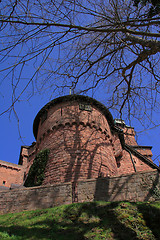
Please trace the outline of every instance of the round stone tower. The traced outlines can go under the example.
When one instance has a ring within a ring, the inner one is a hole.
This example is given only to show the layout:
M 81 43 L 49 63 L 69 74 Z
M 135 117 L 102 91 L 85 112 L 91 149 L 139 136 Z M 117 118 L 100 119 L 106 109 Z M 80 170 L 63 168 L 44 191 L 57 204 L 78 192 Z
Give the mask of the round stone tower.
M 34 135 L 37 141 L 36 150 L 37 154 L 41 150 L 46 149 L 50 149 L 49 159 L 45 171 L 45 177 L 42 185 L 66 182 L 75 182 L 86 179 L 110 176 L 117 174 L 117 167 L 112 140 L 111 127 L 114 125 L 112 116 L 108 109 L 104 105 L 92 98 L 80 95 L 68 95 L 53 100 L 44 106 L 37 115 L 34 121 L 33 127 Z

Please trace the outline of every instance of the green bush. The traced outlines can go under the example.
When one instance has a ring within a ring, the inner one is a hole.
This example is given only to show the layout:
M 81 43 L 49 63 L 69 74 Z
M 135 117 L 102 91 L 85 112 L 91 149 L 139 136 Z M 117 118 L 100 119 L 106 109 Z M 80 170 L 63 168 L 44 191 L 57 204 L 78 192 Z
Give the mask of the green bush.
M 45 174 L 46 173 L 44 173 L 47 162 L 48 161 L 49 151 L 48 149 L 43 149 L 45 150 L 40 151 L 36 156 L 30 169 L 26 180 L 24 186 L 28 187 L 39 186 L 42 184 Z

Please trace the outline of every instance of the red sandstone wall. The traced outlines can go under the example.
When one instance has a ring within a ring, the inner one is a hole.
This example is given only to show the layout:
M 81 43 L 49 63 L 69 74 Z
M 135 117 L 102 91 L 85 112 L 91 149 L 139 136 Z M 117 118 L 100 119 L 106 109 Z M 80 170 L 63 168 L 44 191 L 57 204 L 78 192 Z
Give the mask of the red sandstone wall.
M 33 163 L 34 159 L 36 155 L 36 143 L 33 143 L 32 145 L 28 147 L 28 151 L 27 164 L 25 166 L 24 170 L 25 180 L 26 178 L 30 168 Z
M 51 131 L 58 126 L 64 125 L 68 123 L 72 124 L 73 123 L 80 123 L 89 124 L 98 128 L 101 128 L 102 131 L 106 131 L 110 137 L 111 133 L 110 128 L 107 121 L 105 117 L 99 110 L 92 106 L 92 111 L 79 110 L 79 104 L 76 102 L 66 102 L 68 103 L 63 102 L 52 107 L 48 110 L 48 115 L 46 120 L 41 124 L 41 122 L 40 122 L 38 130 L 37 138 L 37 142 L 42 141 L 45 134 L 49 131 Z
M 92 112 L 79 110 L 79 104 L 75 102 L 63 103 L 57 105 L 49 110 L 47 120 L 39 126 L 37 141 L 37 152 L 48 147 L 50 150 L 50 157 L 46 168 L 45 175 L 46 176 L 43 184 L 74 181 L 91 178 L 96 178 L 99 176 L 111 176 L 117 174 L 117 166 L 114 154 L 114 150 L 112 141 L 112 137 L 109 125 L 104 115 L 92 106 Z
M 17 164 L 8 163 L 3 161 L 0 161 L 0 186 L 10 187 L 12 183 L 13 184 L 17 184 L 19 185 L 23 184 L 23 168 L 22 166 L 18 166 Z
M 95 201 L 131 201 L 154 201 L 160 199 L 160 177 L 158 172 L 157 171 L 154 171 L 150 172 L 145 172 L 123 175 L 125 176 L 105 178 L 94 180 L 93 179 L 79 182 L 77 189 L 78 195 L 78 202 Z
M 17 185 L 23 185 L 25 176 L 27 171 L 29 170 L 31 163 L 33 163 L 33 160 L 35 156 L 35 144 L 33 144 L 29 147 L 23 146 L 22 145 L 20 155 L 19 164 L 14 164 L 3 161 L 0 161 L 0 186 L 7 187 L 11 187 L 12 184 Z M 30 161 L 27 160 L 29 159 Z
M 43 184 L 61 182 L 76 181 L 82 179 L 92 178 L 96 178 L 101 175 L 105 176 L 110 175 L 116 174 L 117 167 L 113 153 L 112 146 L 109 139 L 105 139 L 105 135 L 98 131 L 87 126 L 87 127 L 80 125 L 73 125 L 72 127 L 68 126 L 54 132 L 48 136 L 45 141 L 45 147 L 49 146 L 50 150 L 50 158 L 47 165 L 46 169 L 50 171 L 46 171 L 46 177 Z
M 2 214 L 10 212 L 18 212 L 26 210 L 33 210 L 47 208 L 53 207 L 59 205 L 72 203 L 72 185 L 69 183 L 65 183 L 63 184 L 58 184 L 54 186 L 46 186 L 18 189 L 4 190 L 0 190 L 0 214 Z
M 119 161 L 118 174 L 119 175 L 128 174 L 130 173 L 134 173 L 135 172 L 131 158 L 129 153 L 125 150 L 123 150 L 122 156 Z M 154 169 L 153 169 L 147 164 L 132 154 L 132 158 L 134 162 L 135 167 L 137 171 L 137 172 L 154 171 Z
M 135 139 L 135 133 L 134 128 L 130 127 L 126 127 L 123 129 L 124 135 L 125 143 L 132 146 L 136 146 L 137 144 L 136 140 Z
M 109 125 L 104 115 L 96 108 L 92 105 L 92 111 L 79 110 L 79 105 L 76 101 L 72 102 L 63 102 L 49 108 L 47 115 L 47 119 L 43 122 L 40 121 L 37 136 L 37 144 L 30 151 L 26 173 L 27 174 L 36 154 L 42 149 L 49 148 L 50 150 L 49 160 L 46 169 L 43 184 L 52 184 L 62 182 L 76 182 L 79 180 L 94 178 L 119 175 L 131 173 L 135 172 L 130 155 L 127 151 L 122 149 L 118 133 L 111 133 Z M 124 127 L 123 129 L 125 142 L 129 145 L 136 146 L 138 147 L 135 137 L 134 129 L 130 127 Z M 137 171 L 149 171 L 153 169 L 133 155 L 133 157 L 134 163 Z M 151 152 L 147 148 L 143 153 L 146 157 L 151 156 Z M 140 151 L 142 154 L 142 149 Z
M 130 154 L 125 150 L 123 149 L 117 132 L 111 132 L 110 127 L 105 117 L 98 108 L 92 106 L 92 111 L 80 110 L 79 107 L 79 103 L 75 101 L 60 103 L 49 108 L 47 115 L 47 119 L 43 122 L 43 114 L 39 125 L 36 145 L 34 142 L 30 147 L 25 146 L 21 147 L 20 160 L 20 164 L 23 166 L 4 163 L 0 165 L 0 186 L 5 186 L 9 187 L 12 183 L 22 185 L 25 177 L 26 177 L 32 164 L 36 154 L 42 149 L 49 148 L 50 150 L 49 160 L 45 172 L 45 178 L 42 185 L 66 182 L 76 182 L 79 180 L 110 176 L 116 176 L 135 172 Z M 136 150 L 151 160 L 152 153 L 150 148 L 139 148 L 135 139 L 135 133 L 133 128 L 129 127 L 123 126 L 124 139 L 126 144 L 134 146 Z M 138 172 L 143 171 L 149 171 L 153 170 L 150 166 L 132 154 L 135 167 Z
M 122 149 L 122 147 L 117 133 L 114 133 L 112 137 L 114 146 L 114 150 L 116 158 L 117 165 L 118 171 L 117 170 L 117 175 L 121 175 L 125 174 L 134 173 L 135 171 L 130 155 L 126 150 Z M 147 148 L 143 149 L 141 148 L 139 149 L 137 144 L 134 138 L 134 129 L 132 128 L 128 128 L 126 129 L 128 130 L 124 129 L 124 133 L 126 133 L 127 130 L 127 134 L 124 135 L 125 141 L 128 145 L 130 143 L 131 146 L 137 146 L 135 149 L 142 154 L 151 160 L 151 157 L 149 156 L 152 156 L 151 150 Z M 150 171 L 154 170 L 145 162 L 144 162 L 137 157 L 132 154 L 132 158 L 137 172 Z
M 135 148 L 134 149 L 136 150 L 140 153 L 145 156 L 152 161 L 151 157 L 153 156 L 152 152 L 150 147 L 145 147 L 147 146 L 141 147 L 138 148 L 138 146 Z

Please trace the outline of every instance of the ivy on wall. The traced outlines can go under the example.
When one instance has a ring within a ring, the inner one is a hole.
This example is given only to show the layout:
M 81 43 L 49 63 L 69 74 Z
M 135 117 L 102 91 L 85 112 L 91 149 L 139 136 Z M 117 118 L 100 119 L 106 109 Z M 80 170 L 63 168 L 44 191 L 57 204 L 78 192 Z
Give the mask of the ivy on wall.
M 36 156 L 30 169 L 26 180 L 24 186 L 27 187 L 40 186 L 42 183 L 45 176 L 45 172 L 44 174 L 45 169 L 48 159 L 49 153 L 49 149 L 45 149 L 41 151 L 36 155 Z

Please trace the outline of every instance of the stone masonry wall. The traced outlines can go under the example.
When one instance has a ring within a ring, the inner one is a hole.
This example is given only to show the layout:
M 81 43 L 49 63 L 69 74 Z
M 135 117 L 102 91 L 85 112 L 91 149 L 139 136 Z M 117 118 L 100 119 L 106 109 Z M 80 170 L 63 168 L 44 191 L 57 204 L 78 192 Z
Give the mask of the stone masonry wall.
M 20 165 L 15 164 L 3 161 L 0 160 L 0 186 L 9 187 L 14 183 L 15 184 L 23 184 L 23 167 Z
M 79 102 L 69 102 L 65 103 L 63 102 L 49 109 L 47 113 L 47 117 L 45 121 L 41 119 L 38 130 L 37 143 L 37 152 L 43 149 L 48 148 L 50 151 L 49 160 L 46 167 L 43 185 L 66 182 L 75 182 L 86 179 L 97 178 L 100 176 L 111 176 L 117 174 L 117 166 L 114 152 L 110 127 L 105 117 L 96 107 L 92 106 L 92 111 L 79 110 Z
M 59 184 L 52 186 L 43 186 L 39 187 L 23 188 L 7 190 L 0 191 L 0 214 L 4 214 L 10 212 L 19 212 L 25 210 L 33 210 L 47 208 L 53 207 L 59 205 L 72 203 L 72 185 L 69 183 L 65 183 L 63 184 Z
M 79 181 L 76 186 L 73 186 L 73 183 L 65 183 L 53 185 L 44 186 L 28 188 L 7 190 L 1 190 L 0 195 L 0 213 L 2 214 L 10 212 L 18 212 L 24 210 L 30 210 L 46 208 L 53 207 L 59 205 L 65 204 L 69 204 L 73 202 L 81 202 L 102 200 L 107 201 L 122 201 L 126 200 L 131 201 L 152 201 L 160 199 L 160 181 L 159 174 L 156 170 L 151 172 L 141 173 L 136 173 L 122 176 L 118 177 L 113 177 L 93 179 L 89 179 L 84 181 Z
M 124 142 L 129 145 L 135 150 L 151 161 L 152 154 L 151 147 L 138 146 L 135 137 L 134 128 L 125 125 L 120 123 L 115 124 L 109 111 L 102 105 L 92 98 L 88 101 L 85 96 L 77 96 L 73 97 L 71 95 L 64 97 L 60 97 L 55 104 L 49 103 L 40 110 L 35 119 L 33 129 L 36 140 L 31 146 L 22 146 L 20 153 L 19 164 L 11 164 L 0 160 L 0 188 L 11 187 L 14 185 L 23 185 L 28 175 L 29 170 L 32 165 L 36 155 L 40 151 L 46 148 L 50 150 L 49 157 L 45 171 L 45 176 L 42 185 L 54 184 L 68 182 L 73 182 L 76 187 L 78 181 L 95 178 L 116 176 L 135 173 L 135 171 L 140 172 L 152 171 L 155 167 L 148 163 L 138 156 L 130 153 L 124 146 Z
M 122 146 L 117 132 L 111 131 L 108 121 L 103 113 L 98 108 L 91 104 L 91 111 L 88 111 L 80 109 L 80 103 L 76 101 L 72 101 L 70 102 L 62 102 L 50 107 L 48 110 L 43 113 L 39 120 L 37 131 L 37 141 L 35 145 L 35 154 L 46 148 L 50 150 L 49 159 L 45 171 L 45 177 L 43 183 L 43 185 L 67 182 L 73 182 L 76 184 L 77 181 L 101 177 L 117 176 L 123 174 L 130 174 L 135 172 L 130 155 L 127 151 L 122 149 Z M 136 142 L 134 129 L 129 127 L 123 127 L 124 138 L 127 144 L 138 146 Z M 134 164 L 136 167 L 137 171 L 152 171 L 151 167 L 134 156 Z M 27 169 L 25 174 L 27 175 L 29 169 L 33 162 L 33 155 L 29 155 Z
M 102 178 L 97 179 L 97 181 L 90 180 L 84 181 L 79 182 L 77 192 L 81 194 L 78 194 L 78 200 L 79 202 L 92 201 L 96 201 L 100 200 L 105 201 L 125 201 L 123 200 L 132 201 L 155 201 L 156 199 L 160 199 L 160 177 L 158 172 L 156 171 L 152 171 L 154 172 L 137 173 L 121 176 L 120 177 Z

